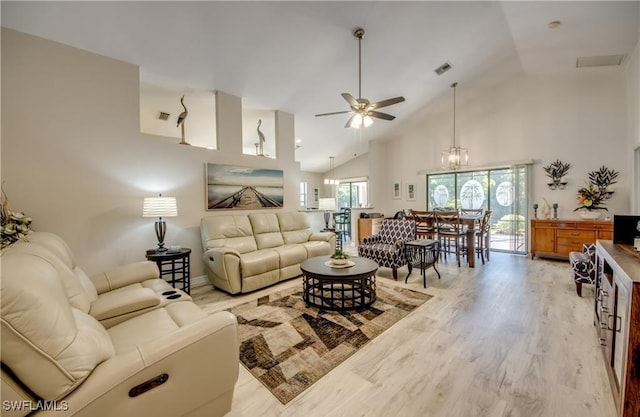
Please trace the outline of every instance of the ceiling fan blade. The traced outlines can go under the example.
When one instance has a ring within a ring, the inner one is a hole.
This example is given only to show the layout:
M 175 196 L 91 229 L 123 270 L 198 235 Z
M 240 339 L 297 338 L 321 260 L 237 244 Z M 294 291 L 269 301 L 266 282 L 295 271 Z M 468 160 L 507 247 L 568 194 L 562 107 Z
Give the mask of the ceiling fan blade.
M 394 120 L 395 118 L 396 117 L 385 113 L 374 111 L 368 111 L 367 114 L 368 115 L 372 117 L 373 117 L 386 120 Z
M 406 101 L 405 100 L 405 98 L 401 96 L 393 98 L 392 98 L 373 103 L 369 105 L 369 108 L 374 109 L 380 108 Z
M 348 102 L 351 107 L 353 107 L 358 108 L 359 104 L 358 100 L 354 98 L 351 94 L 347 93 L 341 93 L 342 97 Z
M 358 114 L 354 114 L 354 115 L 350 117 L 344 127 L 347 128 L 351 127 L 351 124 L 353 120 Z
M 351 113 L 353 112 L 350 110 L 348 111 L 331 112 L 329 113 L 318 114 L 314 115 L 317 117 L 324 116 L 340 114 Z

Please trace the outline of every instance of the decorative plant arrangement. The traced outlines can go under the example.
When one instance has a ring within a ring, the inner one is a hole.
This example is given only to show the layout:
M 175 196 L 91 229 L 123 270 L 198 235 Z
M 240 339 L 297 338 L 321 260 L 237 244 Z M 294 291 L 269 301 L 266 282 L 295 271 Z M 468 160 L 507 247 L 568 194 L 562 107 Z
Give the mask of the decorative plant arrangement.
M 1 237 L 0 244 L 0 249 L 4 249 L 15 242 L 21 239 L 26 240 L 26 235 L 31 232 L 30 226 L 32 219 L 23 213 L 9 211 L 8 204 L 7 196 L 2 189 L 0 197 L 0 233 Z
M 617 183 L 616 179 L 620 173 L 613 170 L 607 168 L 603 165 L 599 170 L 590 172 L 588 175 L 589 181 L 597 186 L 601 193 L 605 194 L 605 198 L 610 198 L 613 192 L 608 189 L 610 185 Z
M 330 257 L 335 265 L 341 265 L 346 264 L 349 258 L 349 255 L 341 250 L 340 249 L 336 249 L 332 255 Z
M 576 211 L 581 211 L 580 216 L 586 219 L 597 219 L 601 214 L 596 210 L 604 210 L 608 211 L 603 202 L 606 198 L 606 192 L 603 193 L 594 183 L 588 182 L 586 187 L 583 187 L 578 190 L 577 199 L 579 206 L 573 210 Z
M 551 182 L 548 185 L 550 189 L 554 190 L 559 188 L 561 190 L 565 188 L 567 183 L 564 178 L 568 172 L 571 166 L 571 163 L 564 163 L 560 160 L 556 160 L 547 166 L 543 167 L 548 177 L 551 178 Z

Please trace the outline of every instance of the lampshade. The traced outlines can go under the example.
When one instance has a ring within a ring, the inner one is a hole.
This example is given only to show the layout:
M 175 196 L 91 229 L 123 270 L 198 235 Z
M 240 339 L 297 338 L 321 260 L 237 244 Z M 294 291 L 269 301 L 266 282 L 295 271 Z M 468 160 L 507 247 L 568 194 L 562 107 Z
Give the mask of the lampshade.
M 150 197 L 144 198 L 143 211 L 143 217 L 175 217 L 178 215 L 177 210 L 176 197 L 161 197 Z
M 320 198 L 319 201 L 319 210 L 330 211 L 332 211 L 336 209 L 336 202 L 334 198 Z
M 453 92 L 453 145 L 447 150 L 442 152 L 441 163 L 443 168 L 448 168 L 452 170 L 456 170 L 463 166 L 468 165 L 468 150 L 459 146 L 456 146 L 455 139 L 455 126 L 456 104 L 456 90 L 457 82 L 451 85 Z

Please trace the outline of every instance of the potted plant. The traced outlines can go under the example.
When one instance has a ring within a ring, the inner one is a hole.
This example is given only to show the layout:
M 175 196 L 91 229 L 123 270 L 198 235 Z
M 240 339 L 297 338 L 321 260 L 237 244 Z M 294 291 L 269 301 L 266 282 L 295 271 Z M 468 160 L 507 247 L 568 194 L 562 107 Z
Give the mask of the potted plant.
M 332 255 L 330 257 L 334 265 L 343 265 L 347 264 L 349 257 L 349 255 L 341 250 L 340 249 L 336 249 Z
M 600 210 L 604 210 L 608 211 L 603 202 L 606 198 L 606 192 L 601 191 L 599 187 L 592 182 L 588 182 L 586 187 L 583 187 L 578 190 L 577 199 L 579 206 L 573 210 L 578 211 L 580 216 L 584 219 L 591 220 L 595 220 L 599 218 L 601 214 Z
M 26 235 L 31 232 L 30 225 L 32 223 L 32 219 L 23 213 L 10 211 L 8 207 L 8 203 L 6 195 L 2 189 L 0 192 L 0 249 L 4 249 L 19 240 L 26 240 Z

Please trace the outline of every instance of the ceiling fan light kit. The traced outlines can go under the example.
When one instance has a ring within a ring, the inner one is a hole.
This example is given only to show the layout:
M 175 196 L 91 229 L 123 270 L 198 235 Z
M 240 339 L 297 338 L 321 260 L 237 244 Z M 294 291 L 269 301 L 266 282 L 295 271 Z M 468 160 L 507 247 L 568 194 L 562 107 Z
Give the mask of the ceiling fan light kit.
M 354 37 L 358 40 L 358 97 L 357 99 L 348 93 L 342 93 L 342 96 L 349 105 L 351 109 L 346 111 L 342 111 L 318 114 L 316 114 L 316 117 L 340 114 L 352 114 L 345 126 L 345 128 L 351 127 L 356 128 L 367 127 L 373 124 L 373 118 L 391 121 L 395 119 L 395 116 L 377 111 L 377 109 L 399 103 L 405 101 L 404 97 L 400 96 L 372 103 L 368 100 L 362 97 L 361 91 L 362 79 L 361 73 L 362 68 L 361 49 L 361 42 L 365 32 L 363 28 L 356 28 L 353 33 Z
M 450 86 L 453 90 L 453 146 L 447 150 L 442 152 L 441 163 L 443 168 L 448 168 L 452 170 L 456 170 L 463 166 L 468 166 L 468 150 L 459 146 L 456 146 L 455 139 L 455 123 L 456 97 L 455 93 L 457 85 L 457 81 Z

